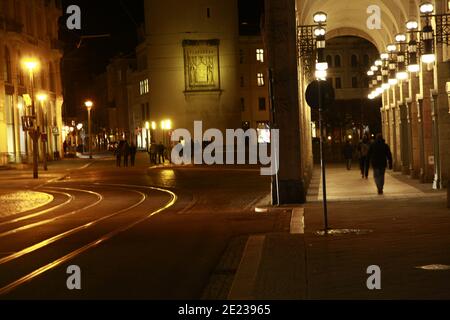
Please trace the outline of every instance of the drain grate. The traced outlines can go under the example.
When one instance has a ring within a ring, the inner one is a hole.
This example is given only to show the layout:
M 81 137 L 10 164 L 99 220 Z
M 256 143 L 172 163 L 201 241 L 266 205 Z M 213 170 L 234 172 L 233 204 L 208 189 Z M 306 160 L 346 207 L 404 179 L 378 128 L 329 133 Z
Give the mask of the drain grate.
M 355 229 L 329 229 L 327 233 L 327 235 L 363 235 L 368 234 L 373 232 L 373 230 Z M 323 230 L 315 232 L 317 235 L 322 236 L 326 235 L 326 234 L 324 230 Z
M 428 265 L 416 267 L 416 269 L 420 269 L 428 271 L 445 271 L 450 270 L 450 265 L 434 264 L 430 265 Z

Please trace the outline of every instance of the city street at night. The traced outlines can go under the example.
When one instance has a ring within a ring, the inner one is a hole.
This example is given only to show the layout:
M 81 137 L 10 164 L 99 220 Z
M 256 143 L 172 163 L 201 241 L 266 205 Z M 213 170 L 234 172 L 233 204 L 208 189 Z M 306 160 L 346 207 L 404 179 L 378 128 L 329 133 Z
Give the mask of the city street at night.
M 18 306 L 24 301 L 35 303 L 68 303 L 72 311 L 76 305 L 118 301 L 142 303 L 151 319 L 289 319 L 281 313 L 306 314 L 310 305 L 315 315 L 324 311 L 360 315 L 341 301 L 368 303 L 368 314 L 387 301 L 450 301 L 450 0 L 75 0 L 0 0 L 0 303 Z M 414 303 L 400 310 L 414 311 Z M 316 300 L 334 307 L 314 305 Z

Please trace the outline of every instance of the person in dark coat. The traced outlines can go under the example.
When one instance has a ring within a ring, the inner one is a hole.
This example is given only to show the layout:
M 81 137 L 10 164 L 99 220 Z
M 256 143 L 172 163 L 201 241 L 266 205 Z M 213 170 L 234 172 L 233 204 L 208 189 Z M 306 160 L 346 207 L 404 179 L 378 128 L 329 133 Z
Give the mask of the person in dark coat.
M 130 150 L 130 145 L 129 147 L 128 141 L 124 141 L 123 146 L 123 151 L 122 151 L 124 158 L 124 167 L 128 167 L 129 162 Z
M 130 155 L 131 167 L 134 167 L 135 165 L 135 161 L 137 152 L 137 148 L 135 144 L 133 143 L 135 142 L 133 142 L 130 147 Z
M 347 170 L 351 170 L 353 158 L 353 147 L 350 142 L 351 141 L 347 140 L 344 146 L 343 150 L 343 154 L 346 161 L 347 169 Z
M 158 163 L 160 164 L 164 164 L 165 162 L 165 157 L 164 153 L 165 151 L 165 147 L 163 143 L 161 142 L 160 142 L 157 147 L 157 153 Z
M 380 133 L 376 138 L 375 142 L 370 146 L 368 154 L 368 158 L 372 166 L 374 173 L 374 179 L 377 186 L 379 196 L 383 194 L 384 185 L 385 181 L 385 172 L 387 167 L 389 166 L 389 169 L 392 170 L 393 164 L 392 155 L 391 151 L 389 147 L 385 142 L 385 141 Z
M 116 161 L 116 165 L 117 167 L 121 167 L 122 150 L 123 148 L 123 141 L 119 142 L 116 147 L 114 153 L 115 151 Z
M 370 143 L 367 135 L 363 136 L 363 140 L 359 143 L 358 148 L 359 157 L 361 174 L 363 179 L 368 179 L 369 167 L 370 165 L 368 161 L 368 152 L 370 147 Z

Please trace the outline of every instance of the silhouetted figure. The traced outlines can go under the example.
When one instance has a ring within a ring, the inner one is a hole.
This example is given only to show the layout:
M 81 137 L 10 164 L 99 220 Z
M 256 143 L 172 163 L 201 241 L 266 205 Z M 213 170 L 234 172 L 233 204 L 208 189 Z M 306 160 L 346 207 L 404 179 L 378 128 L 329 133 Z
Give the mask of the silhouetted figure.
M 131 167 L 134 167 L 135 165 L 135 161 L 137 152 L 137 148 L 135 144 L 133 143 L 135 142 L 133 142 L 130 147 L 130 155 Z
M 124 167 L 128 167 L 129 163 L 130 149 L 128 142 L 129 141 L 124 141 L 123 146 L 124 165 Z
M 160 142 L 157 147 L 157 153 L 158 163 L 160 164 L 164 164 L 165 162 L 165 158 L 164 154 L 165 150 L 165 146 Z
M 351 170 L 353 158 L 353 147 L 350 142 L 351 141 L 347 140 L 344 146 L 343 150 L 343 154 L 346 162 L 347 168 L 347 170 Z
M 121 163 L 123 148 L 123 141 L 120 141 L 117 146 L 114 152 L 115 152 L 116 160 L 116 165 L 117 167 L 121 167 Z
M 381 134 L 378 134 L 376 139 L 374 143 L 370 146 L 368 154 L 368 159 L 372 166 L 374 173 L 374 179 L 377 186 L 379 196 L 383 194 L 384 185 L 385 181 L 385 172 L 388 165 L 391 170 L 393 166 L 392 161 L 392 156 L 391 151 L 389 147 L 385 142 Z
M 63 150 L 65 156 L 67 154 L 68 146 L 66 139 L 63 143 Z
M 368 138 L 366 135 L 362 138 L 364 139 L 359 143 L 358 147 L 359 159 L 360 165 L 361 175 L 363 179 L 368 179 L 369 167 L 370 165 L 368 159 L 368 154 L 370 146 L 370 143 Z

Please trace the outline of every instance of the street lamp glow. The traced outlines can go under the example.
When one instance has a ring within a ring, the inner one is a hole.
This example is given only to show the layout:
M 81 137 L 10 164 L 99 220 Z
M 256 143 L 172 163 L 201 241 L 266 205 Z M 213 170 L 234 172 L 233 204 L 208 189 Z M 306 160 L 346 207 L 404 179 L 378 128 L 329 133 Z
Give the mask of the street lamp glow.
M 382 61 L 380 60 L 376 60 L 375 62 L 375 66 L 378 67 L 382 65 Z
M 328 63 L 326 62 L 319 62 L 321 63 L 316 63 L 316 70 L 320 71 L 324 71 L 328 70 Z
M 326 30 L 324 28 L 320 27 L 318 29 L 317 27 L 314 31 L 315 36 L 317 37 L 321 36 L 325 36 L 326 32 Z
M 416 73 L 420 71 L 420 65 L 418 64 L 414 64 L 412 65 L 408 65 L 408 67 L 407 67 L 409 72 L 412 73 Z
M 395 52 L 397 48 L 395 44 L 391 44 L 387 46 L 387 51 L 390 52 Z
M 38 68 L 39 66 L 39 62 L 35 59 L 26 59 L 22 61 L 23 65 L 28 71 L 32 72 Z
M 314 22 L 317 23 L 325 23 L 327 20 L 327 14 L 324 12 L 318 12 L 314 14 L 313 19 L 314 17 Z
M 406 28 L 411 31 L 414 30 L 418 29 L 418 22 L 413 20 L 406 22 Z
M 42 93 L 37 95 L 37 100 L 41 102 L 43 102 L 47 100 L 48 96 L 46 94 Z
M 77 126 L 77 130 L 79 131 L 82 130 L 83 126 L 82 122 L 81 124 L 80 122 Z
M 395 38 L 396 42 L 397 42 L 401 43 L 406 42 L 406 35 L 404 34 L 397 34 Z
M 367 72 L 367 75 L 370 76 L 374 76 L 374 72 L 371 70 Z
M 376 66 L 372 66 L 371 69 L 372 72 L 374 72 L 378 71 L 378 67 Z
M 325 70 L 316 70 L 315 75 L 316 79 L 320 80 L 325 81 L 327 77 L 327 71 Z
M 145 127 L 147 131 L 148 130 L 150 129 L 150 124 L 147 120 L 145 123 Z
M 388 90 L 390 88 L 390 84 L 388 83 L 383 83 L 382 86 L 383 91 Z
M 89 100 L 88 99 L 85 103 L 86 108 L 88 108 L 88 109 L 93 107 L 93 102 Z
M 381 95 L 384 91 L 382 87 L 377 87 L 375 91 L 376 91 L 377 95 Z
M 151 126 L 152 130 L 156 130 L 157 128 L 156 122 L 152 121 Z
M 429 14 L 433 13 L 434 9 L 434 8 L 433 4 L 427 2 L 420 5 L 420 12 L 424 14 Z
M 397 84 L 398 82 L 397 78 L 392 78 L 388 80 L 388 84 L 391 86 L 393 86 Z
M 348 135 L 348 139 L 351 140 L 353 139 L 353 136 L 352 135 Z
M 380 56 L 382 60 L 388 60 L 389 58 L 389 54 L 387 53 L 382 53 Z
M 166 124 L 165 129 L 167 130 L 171 130 L 172 128 L 172 124 L 171 120 L 166 120 Z
M 397 72 L 396 76 L 397 80 L 402 81 L 407 80 L 408 78 L 408 73 L 404 71 L 400 71 L 402 72 Z
M 423 63 L 430 64 L 435 62 L 435 58 L 436 59 L 434 54 L 425 54 L 423 55 L 422 55 L 421 59 Z

